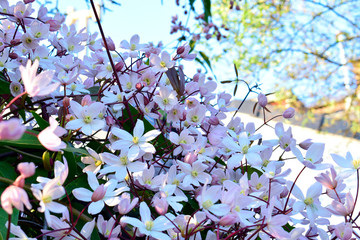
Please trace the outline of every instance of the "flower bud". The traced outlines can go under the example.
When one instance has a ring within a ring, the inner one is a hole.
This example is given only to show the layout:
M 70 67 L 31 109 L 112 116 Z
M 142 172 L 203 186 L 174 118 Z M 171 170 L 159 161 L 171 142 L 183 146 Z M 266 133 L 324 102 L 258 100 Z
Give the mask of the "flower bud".
M 90 95 L 85 95 L 82 100 L 81 103 L 82 106 L 90 105 L 92 102 Z
M 110 38 L 106 38 L 106 41 L 108 48 L 110 51 L 114 51 L 115 49 L 115 45 L 112 39 L 109 37 Z M 105 47 L 104 41 L 103 43 L 102 41 L 102 46 Z
M 12 39 L 10 42 L 11 45 L 14 46 L 21 44 L 22 40 L 20 39 Z
M 125 62 L 122 61 L 118 62 L 115 66 L 115 71 L 117 72 L 121 71 L 124 66 L 124 63 Z
M 130 195 L 127 193 L 123 193 L 120 198 L 120 203 L 118 205 L 118 210 L 120 214 L 124 215 L 131 211 L 135 206 L 138 202 L 139 199 L 138 198 L 134 198 L 130 203 Z
M 35 172 L 35 164 L 32 162 L 22 162 L 24 163 L 19 163 L 17 167 L 18 170 L 23 177 L 27 178 L 33 176 Z
M 169 205 L 165 198 L 162 198 L 154 197 L 153 201 L 153 205 L 155 209 L 159 215 L 165 215 L 167 213 L 168 209 L 168 205 Z
M 34 2 L 36 0 L 23 0 L 24 4 L 26 4 Z
M 263 93 L 259 93 L 258 96 L 258 102 L 260 106 L 264 108 L 267 104 L 268 103 L 267 98 Z
M 194 152 L 190 152 L 186 154 L 184 158 L 184 162 L 190 164 L 191 164 L 196 161 L 197 157 L 197 154 Z
M 108 116 L 105 117 L 106 123 L 108 126 L 113 126 L 115 124 L 115 120 L 112 118 L 114 117 Z
M 13 59 L 17 59 L 18 57 L 18 55 L 16 53 L 12 52 L 10 53 L 9 54 L 9 58 Z
M 295 114 L 295 109 L 291 107 L 290 107 L 284 111 L 283 116 L 284 118 L 288 119 L 292 118 Z
M 64 97 L 62 101 L 63 105 L 64 108 L 68 108 L 70 105 L 70 98 L 68 97 Z
M 96 202 L 103 199 L 105 195 L 106 191 L 105 187 L 104 189 L 104 184 L 100 184 L 102 185 L 99 185 L 93 193 L 91 197 L 91 201 L 94 202 Z
M 185 51 L 185 47 L 183 46 L 179 46 L 177 49 L 177 54 L 180 55 Z
M 223 226 L 229 226 L 235 224 L 237 221 L 238 223 L 238 218 L 237 214 L 232 213 L 227 215 L 226 215 L 221 218 L 219 222 L 220 225 Z
M 210 117 L 208 122 L 210 123 L 208 124 L 214 125 L 218 125 L 219 123 L 219 121 L 218 117 L 213 115 L 213 116 Z
M 308 149 L 312 144 L 312 142 L 313 144 L 312 139 L 307 139 L 303 141 L 298 145 L 303 149 L 305 150 L 309 150 Z
M 138 91 L 142 91 L 140 90 L 144 87 L 143 86 L 139 81 L 138 83 L 136 83 L 135 87 Z
M 52 32 L 57 31 L 60 29 L 61 25 L 61 23 L 56 20 L 50 20 L 46 21 L 46 24 L 49 24 L 50 26 L 49 30 Z

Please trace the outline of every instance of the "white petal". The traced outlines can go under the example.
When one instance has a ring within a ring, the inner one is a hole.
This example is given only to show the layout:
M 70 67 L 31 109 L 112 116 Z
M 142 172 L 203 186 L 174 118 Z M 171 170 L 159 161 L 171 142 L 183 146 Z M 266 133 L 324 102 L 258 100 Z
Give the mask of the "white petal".
M 140 139 L 142 136 L 144 132 L 144 124 L 142 120 L 138 119 L 135 126 L 133 130 L 133 135 L 134 137 L 138 137 Z
M 91 199 L 93 192 L 90 191 L 90 190 L 83 188 L 77 188 L 73 190 L 72 193 L 75 197 L 77 199 L 81 201 L 88 202 L 92 201 L 91 200 Z

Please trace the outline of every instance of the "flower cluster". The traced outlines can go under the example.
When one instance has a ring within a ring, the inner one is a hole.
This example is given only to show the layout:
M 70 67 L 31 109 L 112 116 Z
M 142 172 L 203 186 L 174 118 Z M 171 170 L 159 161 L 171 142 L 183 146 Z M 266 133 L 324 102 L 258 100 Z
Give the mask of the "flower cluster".
M 0 125 L 0 146 L 19 154 L 18 165 L 19 178 L 13 179 L 2 176 L 0 180 L 11 184 L 1 194 L 1 207 L 11 216 L 17 213 L 13 208 L 26 213 L 19 216 L 27 221 L 19 221 L 17 226 L 10 222 L 4 223 L 9 232 L 22 239 L 46 236 L 55 239 L 91 239 L 100 234 L 104 239 L 133 239 L 143 237 L 158 239 L 314 239 L 348 239 L 359 236 L 357 224 L 358 214 L 354 212 L 356 201 L 345 185 L 346 178 L 359 172 L 360 160 L 354 160 L 350 153 L 345 156 L 331 155 L 335 162 L 345 170 L 338 173 L 331 164 L 323 163 L 324 144 L 307 141 L 299 143 L 294 137 L 290 128 L 286 129 L 281 122 L 274 125 L 274 139 L 264 139 L 260 130 L 271 125 L 270 121 L 276 117 L 291 118 L 296 113 L 291 107 L 282 114 L 269 119 L 256 129 L 254 123 L 242 120 L 233 113 L 232 95 L 216 91 L 217 83 L 200 72 L 191 77 L 184 74 L 180 61 L 195 59 L 189 45 L 181 46 L 172 54 L 151 44 L 142 44 L 138 35 L 123 41 L 117 47 L 111 39 L 77 31 L 75 27 L 64 25 L 64 17 L 58 14 L 51 16 L 43 5 L 36 14 L 30 3 L 19 2 L 11 6 L 6 2 L 0 2 L 0 12 L 3 16 L 0 35 L 0 81 L 3 100 Z M 304 194 L 297 184 L 297 179 L 288 179 L 290 171 L 284 161 L 301 161 L 304 166 L 299 175 L 306 171 L 323 170 Z M 16 164 L 11 156 L 2 160 L 9 169 Z M 266 108 L 267 100 L 265 95 L 259 94 L 259 106 Z M 322 194 L 332 200 L 327 206 L 319 200 Z M 342 220 L 336 223 L 329 221 L 332 215 L 343 216 Z M 86 48 L 90 53 L 81 59 L 77 54 Z M 31 231 L 26 230 L 23 223 L 31 224 Z M 36 173 L 37 178 L 30 178 Z

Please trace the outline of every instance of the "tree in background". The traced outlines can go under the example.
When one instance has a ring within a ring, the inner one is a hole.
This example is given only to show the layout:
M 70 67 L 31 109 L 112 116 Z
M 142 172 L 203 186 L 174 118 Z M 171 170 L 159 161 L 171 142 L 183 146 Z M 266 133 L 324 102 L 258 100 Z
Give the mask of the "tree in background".
M 360 80 L 360 22 L 359 0 L 333 0 L 321 1 L 317 0 L 289 1 L 260 0 L 252 1 L 204 0 L 200 1 L 179 1 L 180 5 L 194 13 L 198 24 L 192 29 L 185 25 L 179 20 L 173 21 L 174 25 L 173 29 L 183 31 L 181 40 L 185 40 L 186 32 L 192 36 L 192 46 L 197 45 L 196 50 L 206 46 L 208 56 L 201 53 L 199 61 L 211 68 L 211 62 L 235 63 L 239 72 L 239 76 L 247 81 L 271 82 L 281 90 L 278 101 L 282 101 L 281 95 L 286 97 L 288 104 L 296 106 L 301 110 L 319 113 L 330 113 L 345 109 L 342 113 L 331 117 L 349 121 L 348 130 L 355 133 L 360 131 L 360 126 L 358 122 L 352 120 L 360 118 L 360 108 L 359 104 L 360 90 L 359 86 Z

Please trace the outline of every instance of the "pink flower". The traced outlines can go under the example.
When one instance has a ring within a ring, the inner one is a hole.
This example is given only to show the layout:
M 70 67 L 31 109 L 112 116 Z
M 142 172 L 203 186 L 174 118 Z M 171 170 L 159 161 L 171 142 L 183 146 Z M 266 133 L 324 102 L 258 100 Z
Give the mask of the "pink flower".
M 259 93 L 258 96 L 258 102 L 261 107 L 265 107 L 267 104 L 268 103 L 267 98 L 263 93 Z
M 292 118 L 295 114 L 295 109 L 291 107 L 290 107 L 284 111 L 283 116 L 284 118 L 288 119 Z
M 0 122 L 0 140 L 17 140 L 21 138 L 26 129 L 26 127 L 25 126 L 21 124 L 20 120 L 16 118 L 14 118 L 9 120 Z
M 120 214 L 124 215 L 131 211 L 137 204 L 139 199 L 137 197 L 130 201 L 130 194 L 126 193 L 123 193 L 120 198 L 120 203 L 118 205 L 118 210 Z
M 35 164 L 32 162 L 23 162 L 18 164 L 17 168 L 20 173 L 22 177 L 27 178 L 33 176 L 35 172 Z
M 38 138 L 41 144 L 46 148 L 51 151 L 52 151 L 56 152 L 61 150 L 59 149 L 63 149 L 66 148 L 66 144 L 58 137 L 65 135 L 67 131 L 63 128 L 61 126 L 60 128 L 58 123 L 54 118 L 50 117 L 50 126 L 46 128 L 42 131 L 39 133 Z
M 29 211 L 32 207 L 29 201 L 28 195 L 27 194 L 23 188 L 17 186 L 11 185 L 5 189 L 1 196 L 1 205 L 4 210 L 10 215 L 13 213 L 13 206 L 19 210 L 20 211 L 24 211 L 24 204 Z
M 54 73 L 53 71 L 45 71 L 37 75 L 36 74 L 39 66 L 39 62 L 36 58 L 32 66 L 31 64 L 31 60 L 28 60 L 26 67 L 22 66 L 19 67 L 21 74 L 22 80 L 24 84 L 26 90 L 29 96 L 33 97 L 38 96 L 44 96 L 49 94 L 56 90 L 60 84 L 59 82 L 55 83 L 51 83 Z

